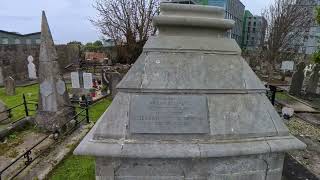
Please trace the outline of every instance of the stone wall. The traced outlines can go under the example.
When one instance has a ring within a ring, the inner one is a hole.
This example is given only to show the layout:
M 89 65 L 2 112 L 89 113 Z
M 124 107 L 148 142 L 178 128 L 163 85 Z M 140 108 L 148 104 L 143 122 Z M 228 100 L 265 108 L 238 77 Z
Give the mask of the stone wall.
M 28 76 L 27 63 L 28 65 L 27 57 L 31 54 L 34 58 L 34 63 L 38 69 L 39 60 L 39 56 L 40 46 L 38 45 L 0 45 L 0 73 L 2 72 L 0 77 L 4 78 L 8 76 L 12 76 L 15 79 L 19 81 L 27 80 Z M 56 47 L 58 55 L 58 60 L 61 72 L 65 72 L 64 67 L 73 62 L 77 61 L 79 57 L 80 51 L 79 47 L 75 45 L 57 45 Z M 0 85 L 2 81 L 0 78 Z

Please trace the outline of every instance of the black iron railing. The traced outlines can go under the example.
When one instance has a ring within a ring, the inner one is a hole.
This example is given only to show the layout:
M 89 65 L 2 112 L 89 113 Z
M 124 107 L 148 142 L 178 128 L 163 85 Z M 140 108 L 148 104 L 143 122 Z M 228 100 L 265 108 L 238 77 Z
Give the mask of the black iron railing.
M 12 112 L 14 110 L 19 108 L 23 106 L 24 110 L 24 115 L 17 118 L 15 119 L 17 120 L 12 120 L 12 122 L 16 122 L 21 120 L 29 116 L 31 111 L 36 111 L 38 107 L 38 103 L 37 103 L 30 101 L 28 102 L 25 97 L 24 93 L 22 97 L 23 101 L 22 103 L 8 109 L 4 111 L 0 112 L 0 114 L 7 114 L 7 117 L 3 119 L 0 119 L 0 123 L 1 123 L 12 118 L 13 117 Z M 35 109 L 31 109 L 27 106 L 29 105 L 35 105 L 36 108 Z
M 268 88 L 266 94 L 266 95 L 272 104 L 273 105 L 275 105 L 275 100 L 277 91 L 278 92 L 283 92 L 283 90 L 278 90 L 277 86 L 271 85 L 266 85 L 266 88 Z
M 32 156 L 32 152 L 50 137 L 53 137 L 54 140 L 58 140 L 60 136 L 61 137 L 72 132 L 77 129 L 82 122 L 85 121 L 90 124 L 89 111 L 89 104 L 87 100 L 85 100 L 83 104 L 84 105 L 79 107 L 71 106 L 74 108 L 79 108 L 80 110 L 71 118 L 64 124 L 61 126 L 65 126 L 69 123 L 74 120 L 75 122 L 74 126 L 70 128 L 66 131 L 61 134 L 59 130 L 47 135 L 43 138 L 34 144 L 31 148 L 27 149 L 24 153 L 20 155 L 13 161 L 8 165 L 0 171 L 0 180 L 2 180 L 3 176 L 3 174 L 16 164 L 22 160 L 24 160 L 24 165 L 18 170 L 13 173 L 10 173 L 10 178 L 7 179 L 12 179 L 16 177 L 22 172 L 33 162 L 41 156 L 46 151 L 44 150 L 40 151 L 42 152 L 35 154 L 34 152 L 35 156 L 33 158 Z M 26 112 L 26 116 L 29 115 L 28 112 L 28 108 L 27 103 L 24 96 L 24 103 L 21 104 L 16 106 L 17 107 L 24 105 Z

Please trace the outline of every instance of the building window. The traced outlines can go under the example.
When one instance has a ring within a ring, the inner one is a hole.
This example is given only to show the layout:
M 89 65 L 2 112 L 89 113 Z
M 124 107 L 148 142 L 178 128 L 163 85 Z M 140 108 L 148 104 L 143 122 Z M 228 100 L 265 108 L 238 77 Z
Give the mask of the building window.
M 253 33 L 257 32 L 256 31 L 256 28 L 253 28 Z
M 30 45 L 32 42 L 32 40 L 30 39 L 26 39 L 26 44 Z
M 40 44 L 41 42 L 41 40 L 40 39 L 36 39 L 36 44 Z
M 15 44 L 21 44 L 21 40 L 19 39 L 15 39 Z
M 251 26 L 251 21 L 249 21 L 248 24 L 248 26 Z
M 8 44 L 9 43 L 8 38 L 3 38 L 2 40 L 2 44 Z
M 255 21 L 253 25 L 256 26 L 256 22 Z

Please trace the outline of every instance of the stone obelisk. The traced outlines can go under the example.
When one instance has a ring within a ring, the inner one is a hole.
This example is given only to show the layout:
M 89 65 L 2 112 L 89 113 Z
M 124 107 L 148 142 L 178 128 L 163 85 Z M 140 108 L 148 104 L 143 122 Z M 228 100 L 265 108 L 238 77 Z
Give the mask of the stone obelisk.
M 53 131 L 60 130 L 66 122 L 70 120 L 74 113 L 74 109 L 70 107 L 70 102 L 67 91 L 66 85 L 63 79 L 63 76 L 60 71 L 57 59 L 58 57 L 50 30 L 45 13 L 46 12 L 42 12 L 41 36 L 41 40 L 39 60 L 39 81 L 40 85 L 39 100 L 39 105 L 37 114 L 36 118 L 36 122 L 39 127 L 49 131 Z

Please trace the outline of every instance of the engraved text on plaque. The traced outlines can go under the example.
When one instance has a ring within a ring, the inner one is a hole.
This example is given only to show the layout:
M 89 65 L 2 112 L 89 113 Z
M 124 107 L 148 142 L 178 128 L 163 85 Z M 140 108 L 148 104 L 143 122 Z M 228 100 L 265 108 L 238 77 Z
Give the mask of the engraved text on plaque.
M 132 97 L 132 101 L 130 107 L 130 115 L 129 113 L 130 124 L 129 125 L 131 133 L 154 134 L 198 134 L 209 133 L 208 110 L 207 104 L 205 96 L 167 95 L 136 95 Z

